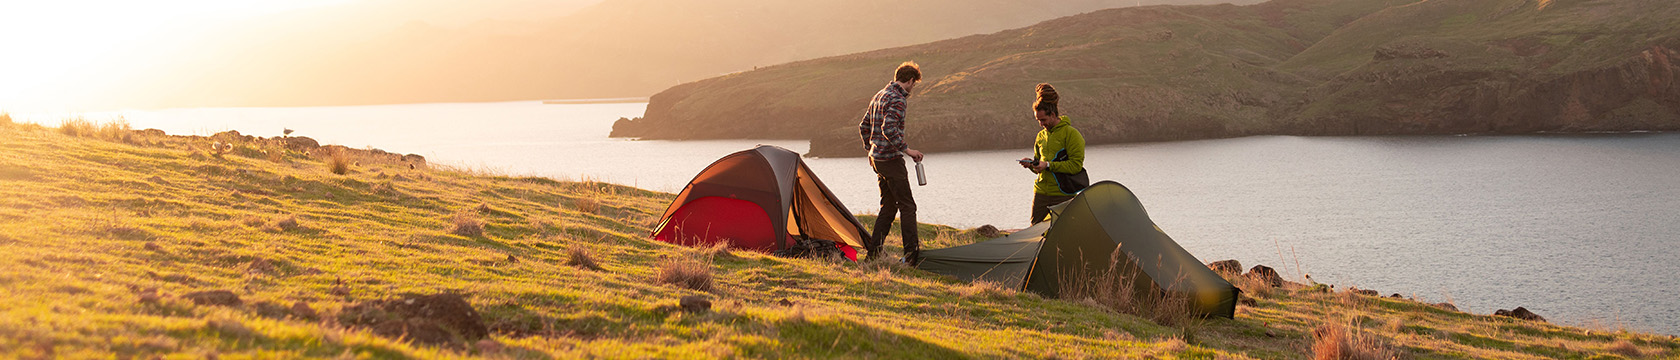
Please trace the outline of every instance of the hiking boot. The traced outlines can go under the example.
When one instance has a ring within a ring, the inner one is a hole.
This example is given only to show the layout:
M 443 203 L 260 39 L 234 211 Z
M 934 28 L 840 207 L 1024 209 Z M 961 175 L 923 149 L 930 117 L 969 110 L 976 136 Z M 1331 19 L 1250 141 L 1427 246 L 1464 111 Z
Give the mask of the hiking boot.
M 910 254 L 900 259 L 900 262 L 905 264 L 910 267 L 915 267 L 919 265 L 921 258 L 916 254 Z
M 905 263 L 911 267 L 916 267 L 922 260 L 919 249 L 912 249 L 914 250 L 907 251 L 905 255 Z

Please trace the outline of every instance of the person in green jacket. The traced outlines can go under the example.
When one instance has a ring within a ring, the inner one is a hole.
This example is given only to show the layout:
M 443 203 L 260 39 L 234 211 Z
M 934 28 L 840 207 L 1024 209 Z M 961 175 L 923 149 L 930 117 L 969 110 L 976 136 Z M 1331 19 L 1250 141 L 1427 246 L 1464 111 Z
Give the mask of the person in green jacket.
M 1083 165 L 1085 154 L 1085 142 L 1079 131 L 1072 127 L 1069 118 L 1061 115 L 1058 108 L 1059 96 L 1055 89 L 1048 83 L 1037 84 L 1037 99 L 1032 107 L 1036 121 L 1044 128 L 1036 136 L 1033 157 L 1020 159 L 1022 166 L 1038 175 L 1034 187 L 1034 196 L 1031 222 L 1035 224 L 1044 220 L 1050 213 L 1049 207 L 1072 199 L 1075 194 L 1090 184 Z

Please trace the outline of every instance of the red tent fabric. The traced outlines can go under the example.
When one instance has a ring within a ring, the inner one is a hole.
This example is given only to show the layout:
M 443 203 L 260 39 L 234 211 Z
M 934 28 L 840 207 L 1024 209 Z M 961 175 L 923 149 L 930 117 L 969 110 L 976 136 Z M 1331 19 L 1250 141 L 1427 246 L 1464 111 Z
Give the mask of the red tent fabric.
M 834 241 L 847 258 L 856 261 L 857 248 L 862 248 L 868 235 L 863 226 L 801 160 L 798 154 L 780 147 L 762 145 L 725 156 L 704 169 L 682 190 L 661 217 L 660 222 L 651 235 L 654 240 L 690 246 L 707 246 L 720 242 L 730 243 L 730 247 L 768 252 L 792 247 L 800 237 Z

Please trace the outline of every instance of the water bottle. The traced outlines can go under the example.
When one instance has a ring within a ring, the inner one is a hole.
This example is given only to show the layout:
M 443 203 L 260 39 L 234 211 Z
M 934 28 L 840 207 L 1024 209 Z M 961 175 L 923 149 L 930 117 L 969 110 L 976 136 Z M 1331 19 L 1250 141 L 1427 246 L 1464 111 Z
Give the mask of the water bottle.
M 927 181 L 925 173 L 924 164 L 920 161 L 916 161 L 915 164 L 916 171 L 917 173 L 919 186 L 923 186 L 927 185 Z
M 917 174 L 919 186 L 923 186 L 927 185 L 927 182 L 925 174 L 925 169 L 923 164 L 920 160 L 915 160 L 915 166 Z M 905 152 L 900 152 L 900 154 L 907 158 L 910 158 L 914 160 L 914 158 L 909 156 L 909 154 Z

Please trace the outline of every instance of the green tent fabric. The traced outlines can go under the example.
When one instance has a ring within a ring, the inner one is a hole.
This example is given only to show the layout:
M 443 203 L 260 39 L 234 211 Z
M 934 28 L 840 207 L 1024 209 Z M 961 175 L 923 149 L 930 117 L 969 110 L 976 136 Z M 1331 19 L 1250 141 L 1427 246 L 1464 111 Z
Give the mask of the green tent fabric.
M 1181 247 L 1155 225 L 1134 194 L 1118 182 L 1104 181 L 1092 185 L 1067 202 L 1054 207 L 1052 219 L 1006 237 L 950 248 L 924 251 L 920 269 L 951 276 L 964 281 L 983 280 L 1012 285 L 1050 297 L 1056 297 L 1075 273 L 1099 273 L 1107 270 L 1115 258 L 1119 263 L 1112 265 L 1120 274 L 1136 274 L 1133 284 L 1137 294 L 1176 294 L 1188 296 L 1193 314 L 1233 318 L 1238 290 Z M 1117 247 L 1124 256 L 1112 257 Z
M 973 244 L 942 249 L 924 250 L 922 262 L 916 267 L 931 272 L 950 275 L 962 281 L 970 282 L 979 280 L 1014 286 L 1022 284 L 1038 255 L 1042 235 L 1050 228 L 1051 222 L 1041 222 L 1033 226 L 1003 237 Z

